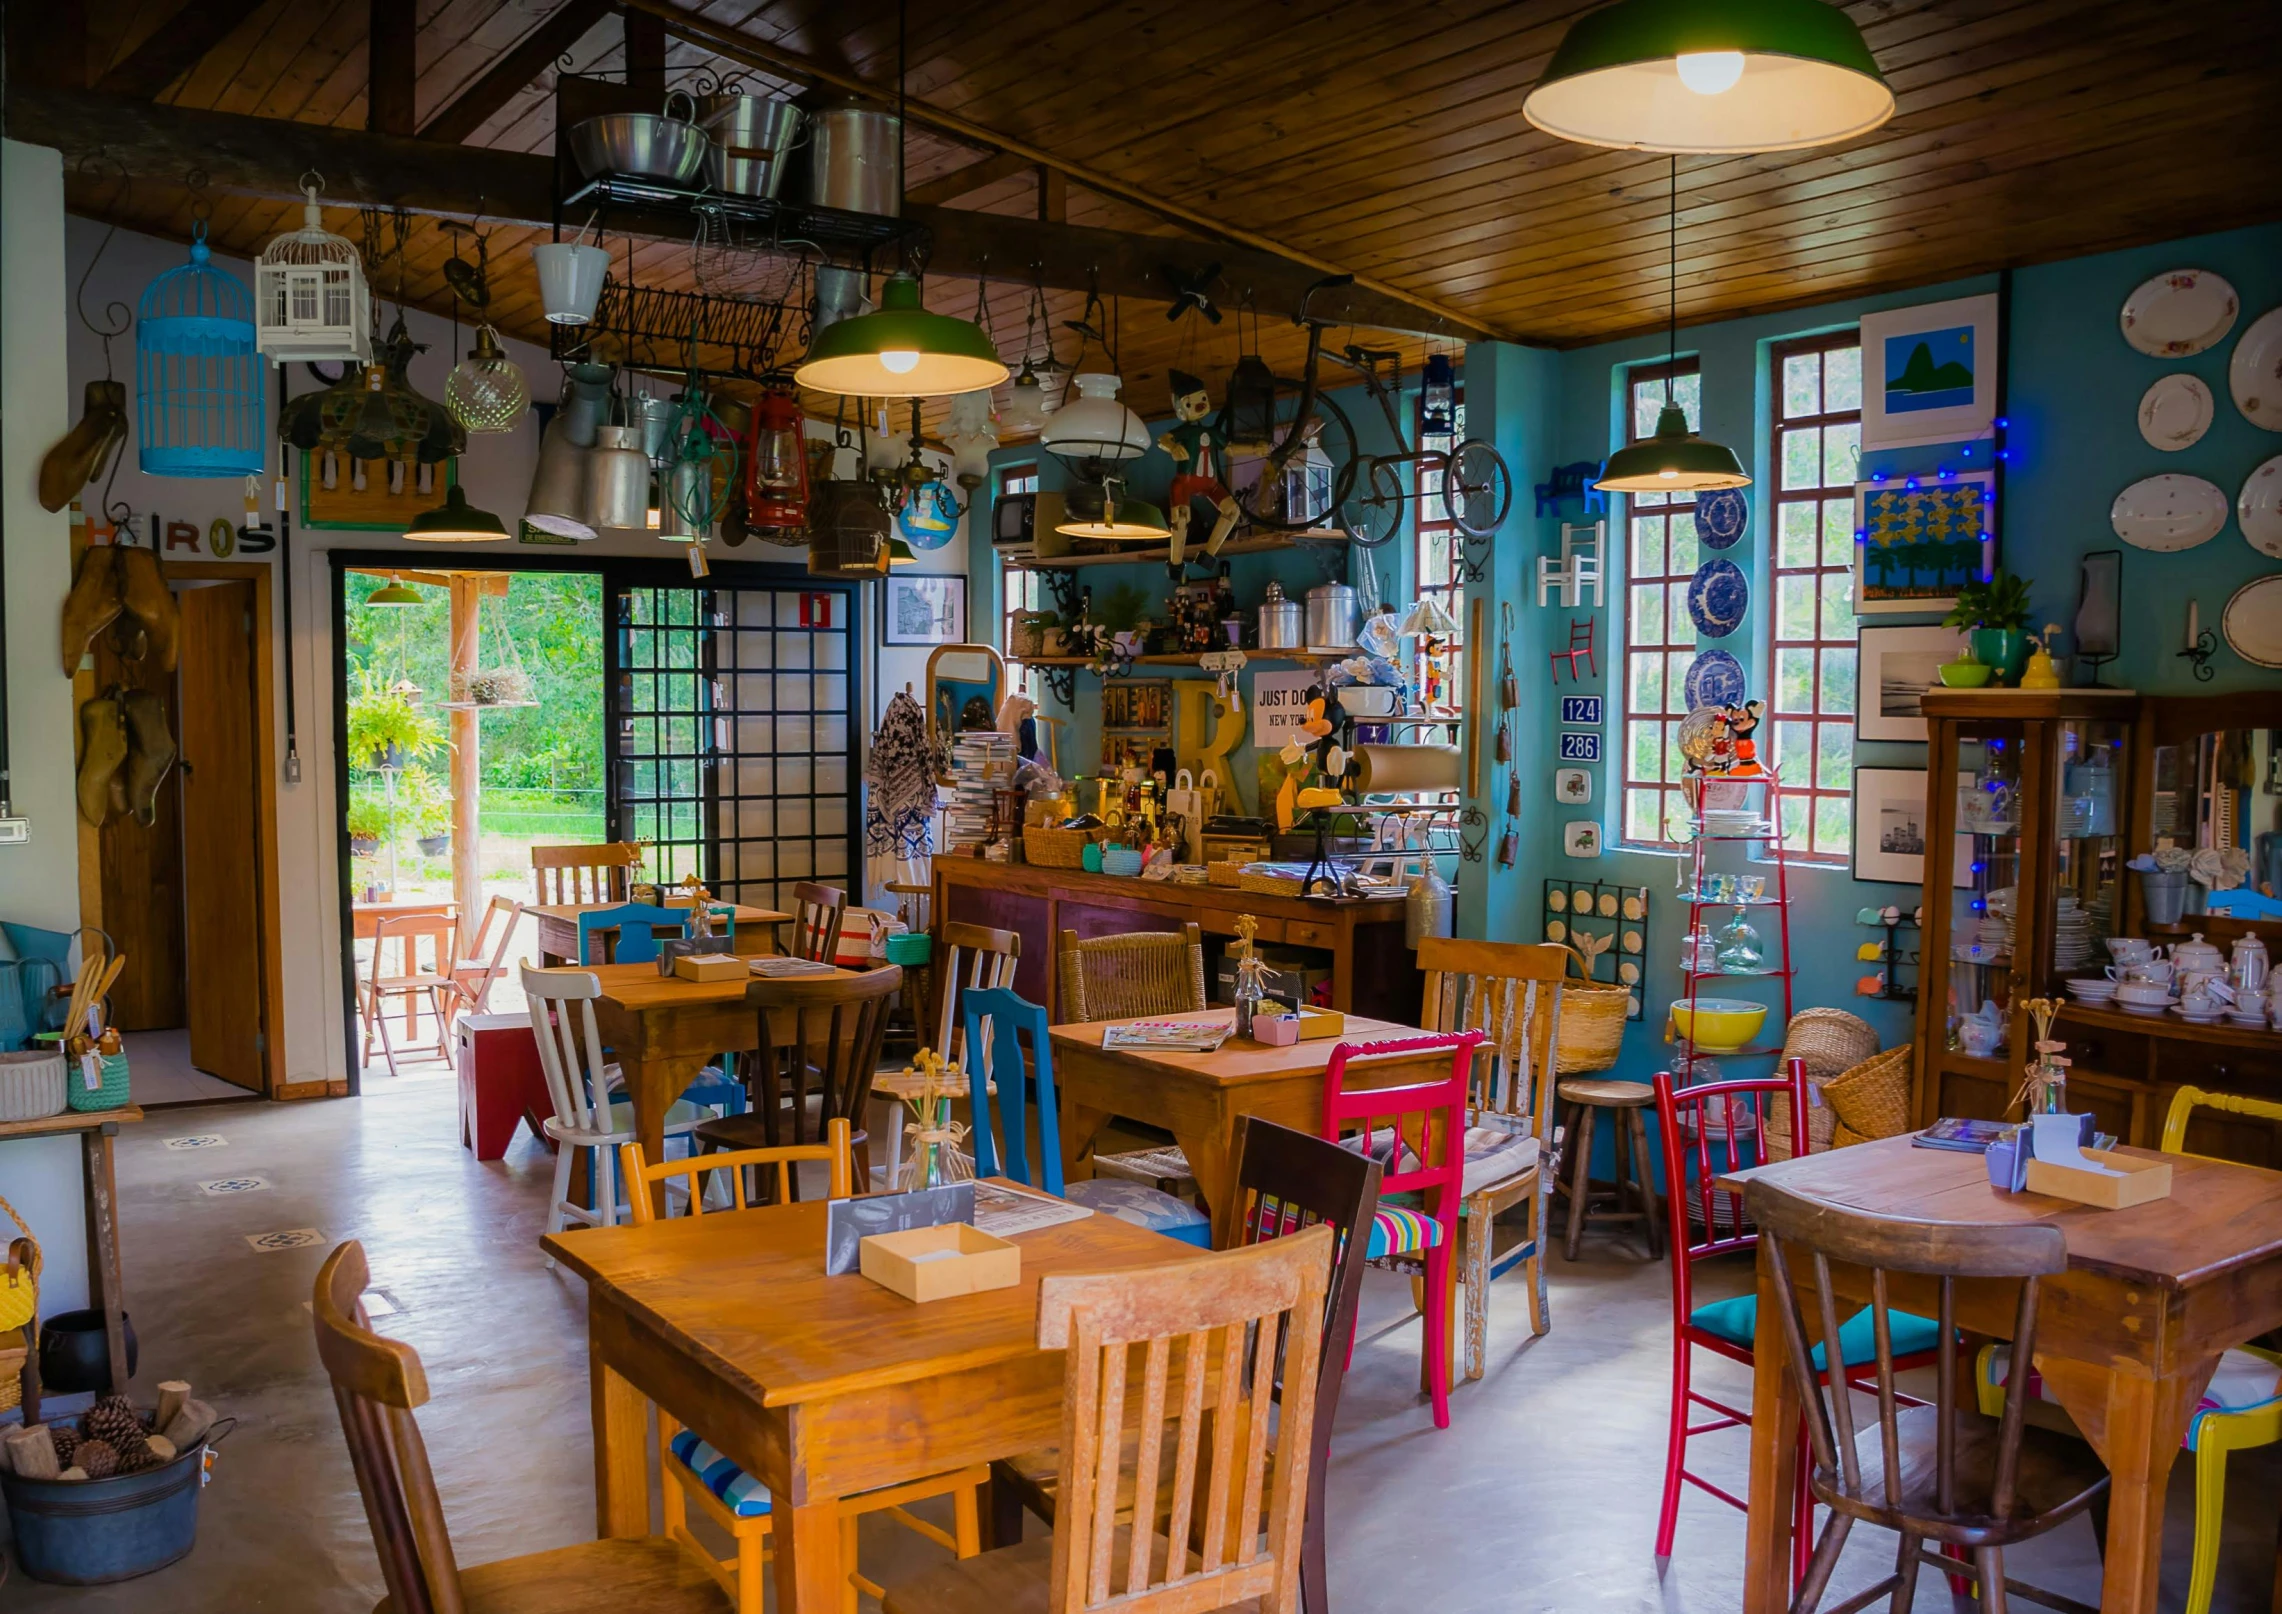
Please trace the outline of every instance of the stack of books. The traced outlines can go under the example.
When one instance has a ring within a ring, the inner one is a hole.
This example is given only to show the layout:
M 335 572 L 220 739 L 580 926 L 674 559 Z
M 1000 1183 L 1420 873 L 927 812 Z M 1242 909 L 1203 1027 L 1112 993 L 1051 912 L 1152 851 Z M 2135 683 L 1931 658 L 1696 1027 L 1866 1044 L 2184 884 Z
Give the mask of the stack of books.
M 1014 768 L 1013 737 L 996 731 L 971 731 L 958 734 L 953 741 L 950 766 L 955 785 L 946 813 L 945 843 L 954 852 L 969 850 L 988 839 L 993 820 L 993 790 L 1011 787 Z

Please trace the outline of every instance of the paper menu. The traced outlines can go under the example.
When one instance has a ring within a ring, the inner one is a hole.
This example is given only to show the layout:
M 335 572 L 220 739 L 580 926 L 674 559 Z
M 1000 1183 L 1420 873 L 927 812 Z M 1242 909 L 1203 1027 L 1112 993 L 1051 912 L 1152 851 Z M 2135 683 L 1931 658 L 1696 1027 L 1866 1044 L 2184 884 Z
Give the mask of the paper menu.
M 2126 1174 L 2115 1168 L 2099 1164 L 2083 1154 L 2080 1143 L 2084 1128 L 2082 1118 L 2073 1114 L 2041 1114 L 2031 1118 L 2033 1158 L 2047 1164 L 2096 1175 L 2118 1177 Z

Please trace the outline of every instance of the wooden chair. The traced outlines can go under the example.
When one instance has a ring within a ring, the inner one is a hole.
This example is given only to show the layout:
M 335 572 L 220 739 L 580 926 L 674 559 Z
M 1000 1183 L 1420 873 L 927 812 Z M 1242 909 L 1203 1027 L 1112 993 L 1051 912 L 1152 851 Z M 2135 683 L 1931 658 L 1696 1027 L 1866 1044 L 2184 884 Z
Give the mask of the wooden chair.
M 758 1018 L 757 1046 L 746 1067 L 754 1107 L 750 1112 L 707 1120 L 694 1129 L 699 1145 L 708 1150 L 736 1150 L 806 1143 L 823 1138 L 833 1118 L 848 1120 L 853 1142 L 855 1179 L 860 1192 L 869 1192 L 868 1134 L 863 1128 L 887 1023 L 890 1001 L 901 982 L 901 968 L 889 964 L 863 973 L 809 978 L 756 979 L 747 987 L 746 1004 Z M 780 1042 L 771 1019 L 790 1013 L 794 1034 Z
M 1342 1042 L 1335 1046 L 1326 1069 L 1322 1134 L 1381 1163 L 1383 1193 L 1403 1195 L 1401 1203 L 1381 1202 L 1373 1217 L 1365 1256 L 1373 1262 L 1424 1279 L 1422 1385 L 1431 1398 L 1437 1428 L 1449 1427 L 1450 1345 L 1459 1205 L 1463 1196 L 1465 1115 L 1475 1049 L 1483 1043 L 1482 1032 L 1470 1030 L 1356 1045 Z M 1399 1086 L 1348 1087 L 1350 1071 L 1388 1057 L 1443 1050 L 1452 1053 L 1452 1070 L 1448 1078 Z
M 452 918 L 427 915 L 383 918 L 376 923 L 368 973 L 358 992 L 363 1035 L 361 1062 L 368 1065 L 376 1030 L 390 1075 L 398 1075 L 397 1050 L 388 1033 L 387 1012 L 392 1002 L 402 1003 L 403 1035 L 410 1042 L 418 1022 L 418 1001 L 425 997 L 434 1020 L 435 1037 L 431 1043 L 410 1044 L 405 1050 L 444 1061 L 451 1058 L 447 1044 L 451 1009 L 460 999 L 453 975 L 456 925 Z M 400 964 L 392 973 L 387 958 L 392 942 L 401 945 Z M 429 942 L 433 966 L 422 968 L 419 955 L 422 940 Z
M 412 1347 L 374 1333 L 360 1301 L 370 1276 L 361 1245 L 351 1240 L 336 1247 L 317 1274 L 311 1304 L 316 1348 L 330 1380 L 388 1593 L 381 1607 L 390 1614 L 610 1614 L 639 1609 L 645 1614 L 727 1614 L 720 1588 L 672 1542 L 659 1538 L 599 1540 L 462 1569 L 457 1563 L 445 1515 L 414 1412 L 430 1399 L 423 1365 Z
M 793 956 L 816 962 L 835 963 L 847 906 L 847 894 L 843 889 L 803 882 L 793 886 L 794 914 Z
M 461 1012 L 486 1013 L 491 988 L 504 971 L 505 959 L 523 908 L 520 903 L 500 895 L 489 898 L 484 915 L 474 939 L 461 950 L 467 955 L 455 961 L 451 973 L 458 992 Z
M 1463 1323 L 1465 1378 L 1480 1379 L 1485 1373 L 1488 1288 L 1495 1278 L 1519 1265 L 1525 1275 L 1533 1336 L 1543 1336 L 1551 1326 L 1543 1255 L 1558 1167 L 1551 1133 L 1561 984 L 1569 954 L 1559 944 L 1519 944 L 1425 938 L 1418 949 L 1419 966 L 1426 976 L 1421 1026 L 1435 1032 L 1480 1030 L 1486 1039 L 1477 1056 L 1458 1251 L 1452 1276 L 1466 1288 Z M 1497 1249 L 1495 1219 L 1517 1205 L 1527 1207 L 1522 1234 L 1503 1249 Z
M 1330 1227 L 1318 1226 L 1259 1244 L 1162 1266 L 1089 1274 L 1049 1274 L 1040 1283 L 1038 1345 L 1067 1353 L 1056 1524 L 1053 1534 L 938 1568 L 886 1591 L 883 1614 L 1003 1614 L 1043 1608 L 1062 1614 L 1113 1608 L 1120 1614 L 1299 1613 L 1301 1545 L 1312 1464 L 1325 1295 L 1336 1240 Z M 1161 1530 L 1116 1523 L 1120 1495 L 1155 1499 L 1166 1476 L 1169 1447 L 1171 1480 Z M 1279 1359 L 1284 1370 L 1280 1416 L 1272 1415 Z M 1129 1375 L 1140 1380 L 1139 1406 L 1130 1404 Z M 1192 1529 L 1201 1517 L 1202 1546 L 1191 1552 Z
M 2225 1351 L 2181 1442 L 2195 1458 L 2195 1529 L 2185 1614 L 2209 1614 L 2215 1589 L 2223 1524 L 2228 1457 L 2234 1452 L 2282 1443 L 2282 1353 L 2251 1344 Z M 2208 1091 L 2188 1085 L 2177 1089 L 2167 1113 L 2160 1146 L 2164 1153 L 2183 1154 L 2189 1123 L 2197 1108 L 2272 1122 L 2282 1120 L 2282 1103 Z M 2011 1363 L 2018 1359 L 2008 1344 L 1986 1344 L 1978 1354 L 1975 1379 L 1978 1407 L 1985 1416 L 2000 1417 L 2011 1382 Z M 2041 1376 L 2031 1370 L 2024 1385 L 2032 1404 L 2045 1400 Z M 2278 1586 L 2276 1608 L 2282 1610 L 2282 1586 Z
M 1381 1169 L 1378 1163 L 1316 1137 L 1251 1116 L 1238 1118 L 1239 1244 L 1254 1245 L 1323 1223 L 1331 1227 L 1337 1241 L 1323 1328 L 1301 1560 L 1302 1603 L 1308 1614 L 1329 1614 L 1325 1543 L 1325 1504 L 1330 1442 L 1356 1320 L 1370 1226 L 1377 1206 Z M 1053 1524 L 1059 1451 L 1051 1449 L 993 1464 L 995 1540 L 1002 1546 L 1020 1541 L 1024 1509 Z
M 554 1113 L 542 1126 L 556 1145 L 556 1160 L 546 1233 L 560 1232 L 566 1221 L 602 1226 L 615 1224 L 618 1190 L 615 1170 L 618 1147 L 634 1138 L 629 1101 L 610 1097 L 614 1070 L 605 1063 L 593 1006 L 602 993 L 598 976 L 573 968 L 543 969 L 524 964 L 520 976 Z M 591 1150 L 588 1179 L 594 1207 L 581 1207 L 568 1198 L 574 1150 Z M 665 1136 L 685 1136 L 695 1131 L 701 1115 L 693 1106 L 678 1102 L 667 1111 Z M 547 1255 L 545 1265 L 551 1270 L 556 1262 Z
M 587 964 L 602 962 L 625 963 L 655 962 L 660 950 L 659 928 L 669 929 L 682 936 L 688 936 L 691 914 L 689 908 L 626 903 L 580 913 L 577 920 L 580 963 Z M 734 941 L 734 909 L 724 907 L 711 909 L 717 929 Z M 596 958 L 596 943 L 602 943 L 608 956 Z
M 1890 1590 L 1893 1609 L 1907 1613 L 1924 1565 L 1955 1575 L 1963 1566 L 1923 1550 L 1929 1542 L 1971 1551 L 1981 1609 L 1996 1614 L 2008 1606 L 2004 1549 L 2043 1534 L 2104 1499 L 2110 1477 L 2082 1446 L 2050 1431 L 2026 1426 L 2026 1383 L 2009 1386 L 1999 1418 L 1959 1404 L 1954 1294 L 1959 1280 L 1999 1280 L 2021 1286 L 2011 1341 L 2021 1358 L 2033 1358 L 2041 1280 L 2067 1270 L 2067 1242 L 2061 1228 L 2043 1223 L 1968 1225 L 1883 1219 L 1755 1179 L 1746 1188 L 1744 1207 L 1768 1247 L 1789 1371 L 1803 1404 L 1812 1460 L 1810 1490 L 1831 1512 L 1793 1603 L 1799 1614 L 1814 1614 L 1851 1529 L 1858 1521 L 1897 1531 L 1896 1575 L 1844 1605 L 1853 1609 Z M 1830 1287 L 1833 1262 L 1869 1269 L 1877 1415 L 1874 1428 L 1857 1431 L 1851 1384 L 1832 1389 L 1808 1344 L 1810 1334 L 1789 1262 L 1809 1256 L 1813 1263 L 1819 1337 L 1844 1339 Z M 1904 1406 L 1894 1389 L 1897 1315 L 1888 1304 L 1890 1273 L 1936 1279 L 1939 1343 L 1934 1405 Z M 2089 1605 L 2014 1581 L 2012 1591 L 2045 1607 L 2090 1614 Z
M 642 849 L 638 843 L 608 843 L 597 845 L 533 845 L 531 855 L 538 905 L 598 904 L 625 900 L 632 872 L 642 864 Z
M 1145 932 L 1080 939 L 1074 930 L 1062 931 L 1057 975 L 1064 1021 L 1076 1022 L 1195 1012 L 1207 1008 L 1200 926 L 1189 922 L 1178 932 Z M 1192 1200 L 1199 1193 L 1184 1153 L 1171 1143 L 1147 1149 L 1094 1156 L 1095 1173 L 1136 1182 Z

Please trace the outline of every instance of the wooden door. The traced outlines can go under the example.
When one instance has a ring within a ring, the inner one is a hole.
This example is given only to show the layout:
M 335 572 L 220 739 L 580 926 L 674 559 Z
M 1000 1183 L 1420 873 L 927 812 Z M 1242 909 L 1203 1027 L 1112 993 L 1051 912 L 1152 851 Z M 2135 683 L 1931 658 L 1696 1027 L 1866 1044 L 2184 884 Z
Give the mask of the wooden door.
M 188 1012 L 192 1063 L 203 1071 L 250 1090 L 264 1091 L 263 964 L 258 846 L 260 818 L 252 645 L 253 583 L 234 581 L 183 590 L 180 670 L 183 830 Z
M 128 960 L 110 997 L 111 1021 L 126 1031 L 169 1029 L 185 1025 L 183 868 L 178 774 L 171 770 L 156 790 L 154 822 L 147 827 L 129 812 L 115 813 L 97 834 L 101 902 L 98 921 Z M 120 686 L 143 689 L 157 696 L 166 710 L 170 733 L 180 734 L 175 674 L 160 671 L 155 658 L 130 659 L 118 653 L 112 632 L 98 635 L 95 651 L 95 683 L 99 690 Z

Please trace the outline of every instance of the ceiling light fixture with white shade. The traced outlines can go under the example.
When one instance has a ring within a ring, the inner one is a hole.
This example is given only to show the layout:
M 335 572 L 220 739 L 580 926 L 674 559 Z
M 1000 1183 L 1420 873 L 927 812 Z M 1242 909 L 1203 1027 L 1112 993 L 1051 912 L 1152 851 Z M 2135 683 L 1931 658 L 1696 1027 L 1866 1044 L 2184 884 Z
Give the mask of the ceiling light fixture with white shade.
M 1522 109 L 1529 123 L 1557 137 L 1591 145 L 1669 153 L 1732 154 L 1801 149 L 1842 141 L 1877 128 L 1892 118 L 1897 104 L 1855 22 L 1826 0 L 1620 0 L 1572 24 Z
M 1040 434 L 1040 444 L 1082 474 L 1094 475 L 1092 467 L 1134 459 L 1147 452 L 1154 442 L 1144 421 L 1118 398 L 1118 376 L 1089 371 L 1072 377 L 1071 389 L 1077 396 L 1068 399 L 1048 419 Z

